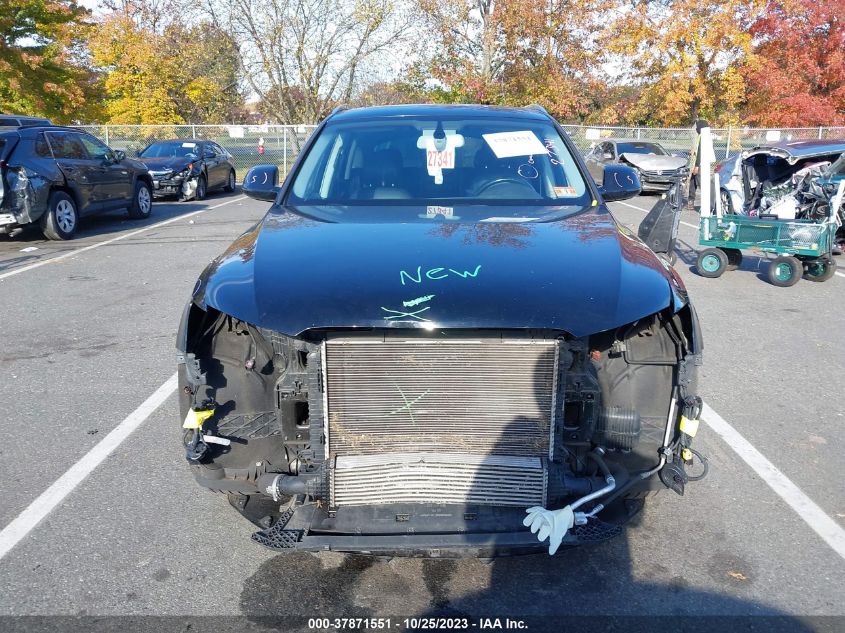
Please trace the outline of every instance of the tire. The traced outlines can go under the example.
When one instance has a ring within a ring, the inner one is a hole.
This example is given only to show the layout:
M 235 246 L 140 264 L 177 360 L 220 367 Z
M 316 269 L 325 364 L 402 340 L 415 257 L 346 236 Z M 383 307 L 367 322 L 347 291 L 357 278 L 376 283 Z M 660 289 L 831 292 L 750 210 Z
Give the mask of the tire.
M 724 248 L 719 248 L 727 255 L 728 263 L 727 270 L 731 271 L 736 269 L 740 267 L 742 260 L 742 254 L 740 250 L 736 249 Z
M 728 257 L 724 250 L 716 248 L 709 248 L 699 253 L 696 264 L 696 268 L 699 275 L 708 278 L 719 278 L 729 267 Z
M 768 279 L 774 285 L 780 287 L 789 287 L 795 285 L 801 278 L 804 272 L 802 263 L 796 258 L 792 256 L 779 256 L 770 263 L 768 270 Z
M 831 259 L 821 259 L 812 261 L 805 262 L 804 278 L 810 281 L 817 282 L 823 282 L 828 280 L 833 277 L 837 269 L 836 263 Z
M 234 170 L 230 170 L 226 185 L 223 190 L 230 193 L 235 191 L 236 185 L 236 175 Z
M 49 195 L 47 212 L 40 219 L 40 226 L 45 238 L 52 240 L 71 240 L 77 229 L 79 218 L 76 204 L 72 197 L 63 191 L 55 191 Z
M 194 197 L 194 200 L 199 201 L 203 200 L 206 196 L 207 192 L 207 181 L 206 176 L 203 174 L 198 177 L 197 186 Z
M 146 182 L 140 180 L 136 182 L 132 202 L 128 212 L 129 217 L 135 219 L 145 219 L 150 217 L 152 209 L 152 193 L 150 187 Z
M 720 199 L 722 211 L 723 214 L 735 215 L 736 213 L 733 207 L 732 199 L 728 191 L 724 189 L 720 189 Z

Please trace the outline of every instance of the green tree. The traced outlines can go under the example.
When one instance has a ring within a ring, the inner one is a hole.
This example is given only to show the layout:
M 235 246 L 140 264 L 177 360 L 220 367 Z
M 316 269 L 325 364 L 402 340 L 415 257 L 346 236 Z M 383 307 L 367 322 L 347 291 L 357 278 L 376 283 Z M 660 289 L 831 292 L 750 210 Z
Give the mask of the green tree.
M 93 83 L 91 73 L 86 69 L 82 41 L 89 28 L 87 21 L 89 12 L 71 0 L 0 0 L 0 110 L 23 114 L 42 115 L 63 122 L 86 118 L 86 102 L 90 102 Z

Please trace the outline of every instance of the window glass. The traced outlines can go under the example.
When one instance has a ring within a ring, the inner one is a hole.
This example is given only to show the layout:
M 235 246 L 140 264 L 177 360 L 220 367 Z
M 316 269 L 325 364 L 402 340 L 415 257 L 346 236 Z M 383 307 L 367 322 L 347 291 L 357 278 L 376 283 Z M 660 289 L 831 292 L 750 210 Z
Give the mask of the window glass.
M 142 151 L 140 155 L 141 158 L 185 157 L 190 158 L 197 158 L 198 147 L 198 143 L 193 141 L 172 141 L 166 142 L 154 143 Z
M 40 157 L 47 158 L 51 158 L 52 156 L 49 146 L 43 134 L 39 134 L 35 139 L 34 150 L 36 155 Z
M 310 150 L 293 182 L 289 202 L 297 204 L 377 204 L 384 206 L 436 201 L 470 204 L 518 203 L 525 204 L 579 204 L 589 196 L 586 184 L 562 138 L 551 123 L 536 119 L 421 117 L 330 123 L 324 128 Z
M 76 133 L 66 132 L 50 132 L 49 139 L 55 158 L 83 160 L 87 160 L 89 157 L 80 139 L 80 135 Z
M 92 136 L 85 135 L 81 135 L 80 138 L 90 157 L 97 160 L 104 160 L 112 155 L 110 148 Z
M 641 142 L 618 142 L 618 150 L 620 154 L 625 153 L 651 154 L 664 155 L 666 154 L 665 150 L 659 145 L 655 143 Z

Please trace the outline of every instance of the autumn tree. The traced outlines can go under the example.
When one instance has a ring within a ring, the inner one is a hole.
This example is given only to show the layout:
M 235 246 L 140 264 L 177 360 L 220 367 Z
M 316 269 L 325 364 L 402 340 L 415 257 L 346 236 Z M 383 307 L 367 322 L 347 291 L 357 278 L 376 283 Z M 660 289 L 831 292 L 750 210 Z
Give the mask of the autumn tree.
M 91 73 L 86 69 L 81 41 L 88 29 L 88 11 L 71 0 L 0 0 L 0 111 L 47 116 L 61 122 L 84 118 L 86 102 L 92 87 Z
M 239 88 L 238 63 L 235 44 L 229 35 L 208 23 L 200 23 L 189 27 L 175 20 L 173 10 L 153 10 L 158 5 L 144 2 L 139 5 L 125 3 L 103 18 L 89 42 L 94 64 L 102 70 L 107 121 L 112 123 L 135 124 L 219 123 L 231 121 L 237 116 L 242 100 Z
M 753 39 L 747 28 L 758 12 L 758 0 L 722 0 L 718 2 L 702 2 L 698 0 L 619 0 L 602 35 L 602 48 L 606 53 L 605 62 L 618 67 L 625 82 L 640 88 L 640 94 L 632 108 L 625 113 L 626 122 L 666 125 L 686 125 L 700 117 L 715 121 L 729 122 L 738 120 L 748 90 L 740 68 L 752 54 Z
M 842 3 L 836 0 L 785 0 L 768 3 L 766 9 L 752 25 L 751 33 L 759 43 L 756 59 L 744 67 L 744 76 L 750 88 L 746 121 L 755 125 L 793 127 L 828 125 L 845 125 L 845 26 Z
M 430 63 L 431 75 L 445 87 L 444 98 L 451 100 L 513 105 L 539 103 L 561 119 L 578 118 L 586 113 L 585 95 L 594 51 L 591 24 L 596 15 L 592 1 L 550 0 L 540 3 L 519 3 L 496 0 L 420 0 L 420 9 L 437 36 L 434 40 L 437 44 Z

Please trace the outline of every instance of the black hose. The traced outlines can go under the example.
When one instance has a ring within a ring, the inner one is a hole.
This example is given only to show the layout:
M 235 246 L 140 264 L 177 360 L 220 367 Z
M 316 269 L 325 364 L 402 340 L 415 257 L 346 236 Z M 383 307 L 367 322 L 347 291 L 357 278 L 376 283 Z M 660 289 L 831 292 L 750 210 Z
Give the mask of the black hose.
M 587 457 L 592 459 L 597 465 L 604 475 L 606 479 L 613 476 L 610 470 L 598 452 L 592 451 L 587 454 Z
M 703 469 L 701 473 L 695 476 L 687 475 L 687 480 L 691 482 L 694 481 L 698 481 L 704 478 L 707 474 L 709 470 L 709 463 L 706 457 L 696 450 L 688 447 L 688 450 L 698 458 L 701 463 Z

